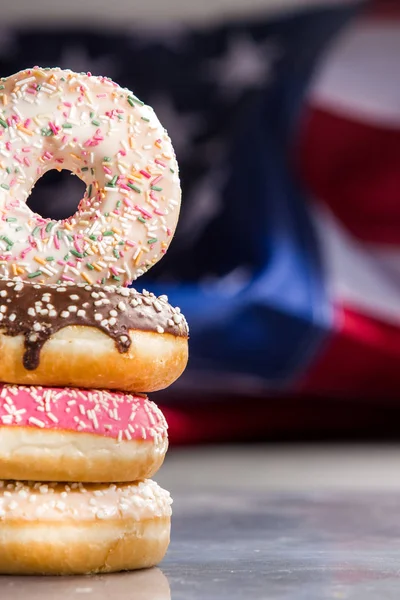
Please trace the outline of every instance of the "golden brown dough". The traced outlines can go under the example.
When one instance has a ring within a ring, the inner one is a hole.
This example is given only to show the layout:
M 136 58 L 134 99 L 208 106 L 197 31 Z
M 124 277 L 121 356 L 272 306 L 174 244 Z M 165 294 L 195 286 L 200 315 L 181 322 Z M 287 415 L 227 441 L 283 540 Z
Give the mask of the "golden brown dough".
M 0 333 L 0 381 L 18 384 L 56 386 L 70 386 L 92 388 L 118 389 L 130 392 L 150 392 L 164 389 L 173 383 L 184 371 L 188 358 L 188 343 L 187 338 L 136 330 L 128 331 L 132 344 L 126 353 L 119 353 L 112 339 L 100 331 L 86 326 L 69 326 L 57 332 L 47 341 L 42 350 L 39 366 L 34 370 L 26 370 L 23 365 L 24 341 L 23 335 L 12 337 Z

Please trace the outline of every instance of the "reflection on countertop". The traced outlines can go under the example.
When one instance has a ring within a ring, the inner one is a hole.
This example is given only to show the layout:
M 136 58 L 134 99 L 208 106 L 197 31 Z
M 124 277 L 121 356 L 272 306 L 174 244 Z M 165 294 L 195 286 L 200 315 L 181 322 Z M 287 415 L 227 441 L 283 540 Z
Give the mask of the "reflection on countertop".
M 15 577 L 0 577 L 0 598 L 12 600 L 63 600 L 99 600 L 171 600 L 170 587 L 167 578 L 159 568 L 155 568 L 131 573 L 123 573 L 82 577 L 25 577 L 21 578 Z

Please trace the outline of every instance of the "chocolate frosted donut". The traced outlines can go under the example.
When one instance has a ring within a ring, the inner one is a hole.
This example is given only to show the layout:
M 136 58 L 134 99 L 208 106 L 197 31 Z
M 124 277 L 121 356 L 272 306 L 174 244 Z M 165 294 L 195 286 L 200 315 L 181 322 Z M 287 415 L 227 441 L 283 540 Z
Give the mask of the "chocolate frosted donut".
M 188 355 L 188 329 L 186 321 L 179 308 L 172 308 L 166 296 L 157 297 L 146 291 L 139 293 L 135 290 L 122 287 L 79 284 L 43 285 L 13 280 L 0 279 L 0 381 L 8 383 L 93 388 L 121 389 L 126 391 L 147 392 L 158 390 L 168 386 L 180 376 L 186 366 Z

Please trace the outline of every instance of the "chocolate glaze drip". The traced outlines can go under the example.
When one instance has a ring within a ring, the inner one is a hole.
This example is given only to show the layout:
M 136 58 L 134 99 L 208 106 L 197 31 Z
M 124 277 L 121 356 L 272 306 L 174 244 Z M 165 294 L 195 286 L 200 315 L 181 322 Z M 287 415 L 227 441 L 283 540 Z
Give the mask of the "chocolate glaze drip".
M 44 285 L 0 279 L 0 329 L 5 335 L 14 336 L 23 335 L 25 340 L 25 352 L 23 358 L 23 364 L 26 370 L 35 370 L 40 362 L 40 353 L 43 346 L 52 335 L 65 327 L 74 325 L 94 327 L 102 331 L 113 339 L 119 352 L 124 353 L 128 351 L 131 345 L 129 330 L 133 329 L 171 334 L 175 336 L 188 337 L 188 329 L 186 321 L 178 308 L 174 308 L 169 304 L 166 296 L 157 297 L 145 291 L 141 294 L 134 289 L 106 286 L 80 284 L 68 285 Z

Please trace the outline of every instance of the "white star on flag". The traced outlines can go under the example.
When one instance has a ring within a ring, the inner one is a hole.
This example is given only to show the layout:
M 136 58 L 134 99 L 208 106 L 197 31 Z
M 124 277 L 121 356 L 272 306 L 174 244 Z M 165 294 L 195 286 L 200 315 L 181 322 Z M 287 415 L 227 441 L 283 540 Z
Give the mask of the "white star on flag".
M 247 88 L 258 88 L 262 87 L 271 80 L 275 63 L 281 55 L 281 50 L 276 42 L 269 41 L 259 44 L 247 36 L 242 35 L 233 37 L 229 40 L 227 53 L 220 58 L 211 60 L 207 66 L 208 76 L 213 79 L 218 86 L 221 94 L 230 97 L 234 97 Z
M 183 112 L 177 110 L 168 96 L 163 94 L 155 96 L 150 99 L 150 103 L 161 123 L 167 130 L 170 136 L 178 158 L 183 157 L 191 148 L 193 138 L 201 131 L 204 124 L 203 118 L 197 114 Z
M 140 27 L 134 27 L 132 31 L 133 42 L 143 46 L 149 46 L 153 44 L 159 44 L 171 50 L 179 50 L 187 38 L 190 32 L 187 26 L 182 23 L 167 22 L 167 23 L 156 22 L 151 24 L 146 23 L 140 24 Z
M 116 74 L 115 59 L 102 55 L 101 57 L 95 58 L 91 57 L 84 46 L 74 45 L 75 46 L 70 46 L 63 50 L 60 61 L 60 66 L 79 73 L 89 71 L 94 75 L 112 77 Z
M 183 214 L 180 224 L 179 236 L 182 242 L 191 245 L 195 243 L 202 234 L 204 229 L 210 222 L 214 218 L 221 212 L 223 205 L 221 191 L 227 179 L 227 173 L 225 169 L 220 168 L 215 170 L 211 175 L 205 177 L 199 182 L 198 182 L 189 199 L 190 210 Z

